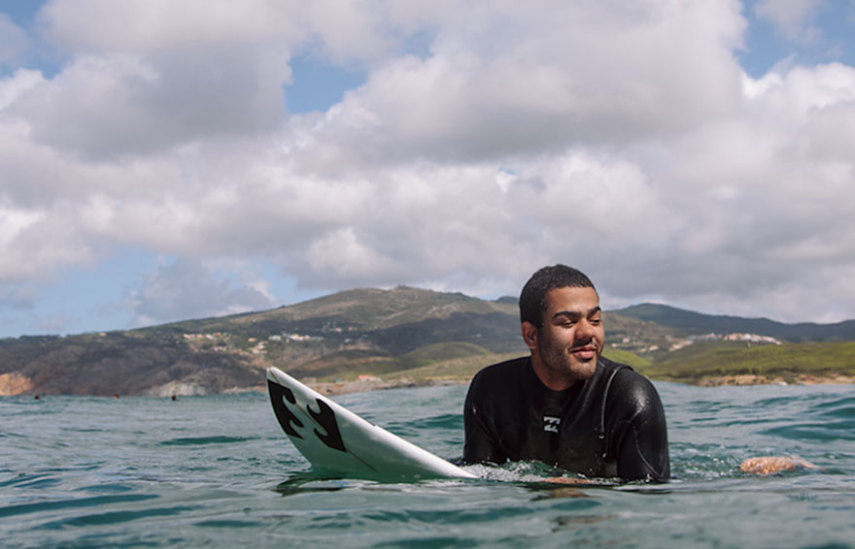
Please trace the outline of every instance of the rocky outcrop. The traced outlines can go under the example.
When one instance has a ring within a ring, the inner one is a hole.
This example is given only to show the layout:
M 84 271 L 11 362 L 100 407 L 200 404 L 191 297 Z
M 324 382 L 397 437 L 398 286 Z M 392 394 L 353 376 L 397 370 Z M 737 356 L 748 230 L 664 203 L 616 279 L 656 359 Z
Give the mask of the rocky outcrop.
M 28 394 L 33 392 L 35 387 L 31 379 L 17 373 L 8 373 L 4 374 L 0 374 L 0 396 L 14 396 L 22 394 Z

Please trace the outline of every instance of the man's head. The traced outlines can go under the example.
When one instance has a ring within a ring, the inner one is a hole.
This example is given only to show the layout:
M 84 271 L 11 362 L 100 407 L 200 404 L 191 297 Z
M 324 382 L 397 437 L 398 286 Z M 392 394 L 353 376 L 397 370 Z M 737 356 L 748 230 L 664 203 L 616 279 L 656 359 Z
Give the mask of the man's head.
M 547 297 L 550 290 L 563 287 L 580 288 L 591 288 L 596 291 L 592 282 L 586 275 L 577 269 L 560 264 L 544 267 L 533 274 L 523 288 L 519 300 L 521 322 L 529 322 L 540 328 L 544 323 L 543 315 L 548 306 Z
M 562 390 L 571 386 L 577 381 L 588 379 L 594 374 L 598 360 L 603 348 L 605 335 L 598 295 L 590 279 L 578 270 L 561 265 L 544 268 L 535 273 L 524 287 L 520 297 L 520 307 L 523 339 L 532 352 L 532 364 L 537 375 L 546 386 L 554 390 Z

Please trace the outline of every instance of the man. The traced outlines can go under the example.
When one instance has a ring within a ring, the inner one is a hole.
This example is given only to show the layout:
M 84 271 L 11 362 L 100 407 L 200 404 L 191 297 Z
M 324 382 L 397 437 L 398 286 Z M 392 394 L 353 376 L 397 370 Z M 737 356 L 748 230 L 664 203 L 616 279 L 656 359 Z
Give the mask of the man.
M 520 299 L 522 337 L 531 351 L 531 355 L 486 367 L 473 378 L 464 407 L 465 441 L 463 458 L 467 463 L 535 460 L 589 477 L 619 477 L 623 480 L 666 481 L 670 475 L 665 416 L 658 394 L 650 381 L 626 366 L 601 357 L 605 335 L 598 295 L 590 279 L 580 271 L 563 265 L 555 265 L 537 271 L 523 288 Z

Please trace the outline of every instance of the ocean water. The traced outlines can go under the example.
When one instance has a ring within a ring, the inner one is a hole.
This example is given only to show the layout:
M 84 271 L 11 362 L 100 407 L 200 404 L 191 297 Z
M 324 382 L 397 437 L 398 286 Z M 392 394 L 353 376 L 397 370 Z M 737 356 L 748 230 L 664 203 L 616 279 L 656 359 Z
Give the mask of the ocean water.
M 176 401 L 154 398 L 0 397 L 0 547 L 234 547 L 245 544 L 255 547 L 568 547 L 855 547 L 855 386 L 770 386 L 703 388 L 658 382 L 667 413 L 674 480 L 666 485 L 606 485 L 579 489 L 539 482 L 546 471 L 536 464 L 473 468 L 483 479 L 391 483 L 318 477 L 280 431 L 265 394 L 180 398 Z M 447 459 L 461 455 L 463 386 L 387 390 L 345 395 L 335 399 L 371 420 Z M 742 459 L 762 455 L 796 455 L 819 467 L 763 477 L 749 476 L 738 471 Z

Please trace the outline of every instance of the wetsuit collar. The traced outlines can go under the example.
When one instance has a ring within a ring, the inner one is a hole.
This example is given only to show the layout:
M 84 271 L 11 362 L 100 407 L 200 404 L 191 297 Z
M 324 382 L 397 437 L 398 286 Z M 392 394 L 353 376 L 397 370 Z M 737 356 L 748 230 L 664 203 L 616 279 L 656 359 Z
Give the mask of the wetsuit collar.
M 526 376 L 529 382 L 538 394 L 542 395 L 544 399 L 550 400 L 555 399 L 565 399 L 579 393 L 588 380 L 578 381 L 568 388 L 560 391 L 555 391 L 546 386 L 540 379 L 534 369 L 532 362 L 531 357 L 528 357 L 525 364 Z M 601 368 L 601 364 L 598 359 L 597 370 L 592 378 L 596 377 L 597 373 Z

